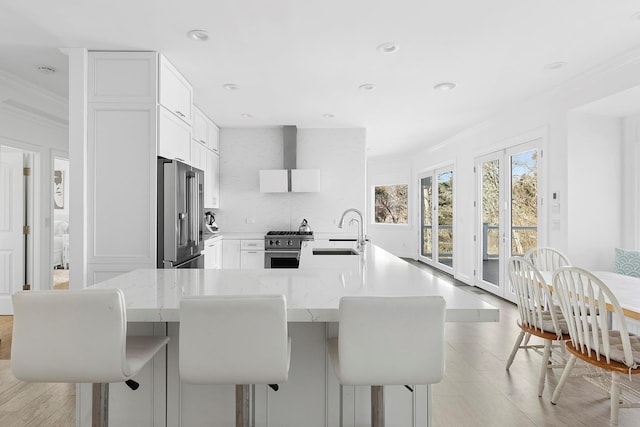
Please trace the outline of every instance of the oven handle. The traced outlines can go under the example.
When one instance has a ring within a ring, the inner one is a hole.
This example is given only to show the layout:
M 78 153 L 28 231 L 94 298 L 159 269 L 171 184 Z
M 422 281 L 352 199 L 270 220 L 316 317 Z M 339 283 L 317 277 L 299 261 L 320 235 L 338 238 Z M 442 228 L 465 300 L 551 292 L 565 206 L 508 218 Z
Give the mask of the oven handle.
M 289 258 L 293 258 L 295 255 L 295 257 L 299 262 L 300 258 L 300 255 L 301 251 L 299 250 L 289 250 L 285 251 L 273 250 L 266 250 L 264 255 L 269 255 L 273 254 L 278 255 L 290 255 L 286 257 Z

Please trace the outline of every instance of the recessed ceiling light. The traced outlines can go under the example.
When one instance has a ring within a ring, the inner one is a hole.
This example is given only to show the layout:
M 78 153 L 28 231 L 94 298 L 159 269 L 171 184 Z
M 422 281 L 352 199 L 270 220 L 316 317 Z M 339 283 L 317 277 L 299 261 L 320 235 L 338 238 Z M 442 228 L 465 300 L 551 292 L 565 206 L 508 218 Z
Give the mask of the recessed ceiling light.
M 237 90 L 240 88 L 239 85 L 235 84 L 224 84 L 223 87 L 224 89 L 232 91 Z
M 435 90 L 444 91 L 448 91 L 454 89 L 456 86 L 456 84 L 451 82 L 444 82 L 436 85 L 434 87 Z
M 241 116 L 243 118 L 251 118 L 254 117 L 250 114 L 246 113 L 242 113 Z
M 399 45 L 393 42 L 388 42 L 382 44 L 377 47 L 377 51 L 382 54 L 391 54 L 397 52 L 399 49 Z
M 328 114 L 323 114 L 323 117 L 326 118 L 332 118 L 336 117 L 332 114 L 326 113 Z
M 373 84 L 363 84 L 359 86 L 359 89 L 365 91 L 372 91 L 376 89 L 376 86 Z
M 209 38 L 209 34 L 207 31 L 203 30 L 192 30 L 187 33 L 188 37 L 193 40 L 198 41 L 207 41 Z
M 57 70 L 55 67 L 48 65 L 37 65 L 36 67 L 37 71 L 38 71 L 44 74 L 53 74 L 57 72 Z
M 559 61 L 557 62 L 553 62 L 546 65 L 545 68 L 550 70 L 554 70 L 562 68 L 566 66 L 567 64 L 567 62 Z

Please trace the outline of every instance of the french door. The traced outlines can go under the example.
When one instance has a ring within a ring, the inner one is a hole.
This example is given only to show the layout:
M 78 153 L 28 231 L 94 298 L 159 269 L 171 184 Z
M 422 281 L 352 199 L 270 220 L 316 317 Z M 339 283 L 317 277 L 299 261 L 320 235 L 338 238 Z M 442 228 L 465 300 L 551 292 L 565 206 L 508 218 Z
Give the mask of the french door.
M 506 268 L 508 259 L 514 255 L 523 255 L 530 249 L 537 246 L 540 223 L 540 205 L 539 186 L 541 167 L 541 138 L 502 151 L 476 158 L 475 169 L 477 194 L 475 203 L 476 209 L 476 258 L 475 281 L 477 286 L 511 301 L 515 301 L 515 295 L 509 283 Z
M 454 191 L 453 186 L 454 172 L 453 165 L 424 173 L 419 176 L 421 224 L 420 250 L 419 259 L 435 267 L 453 274 L 454 260 Z

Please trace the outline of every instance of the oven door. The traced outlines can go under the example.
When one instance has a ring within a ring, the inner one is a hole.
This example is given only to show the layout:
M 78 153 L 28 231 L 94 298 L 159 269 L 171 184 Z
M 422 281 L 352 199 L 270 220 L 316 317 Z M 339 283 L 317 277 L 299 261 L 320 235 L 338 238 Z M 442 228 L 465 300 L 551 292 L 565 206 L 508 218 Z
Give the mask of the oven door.
M 269 269 L 274 268 L 298 268 L 299 266 L 300 251 L 296 250 L 283 251 L 271 250 L 265 250 L 265 268 Z

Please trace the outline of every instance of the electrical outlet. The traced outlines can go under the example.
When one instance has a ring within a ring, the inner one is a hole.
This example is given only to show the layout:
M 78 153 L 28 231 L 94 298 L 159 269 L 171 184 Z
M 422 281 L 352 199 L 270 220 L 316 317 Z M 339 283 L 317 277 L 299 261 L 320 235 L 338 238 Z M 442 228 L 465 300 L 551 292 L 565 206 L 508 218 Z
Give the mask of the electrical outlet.
M 255 224 L 255 218 L 253 217 L 247 217 L 245 221 L 246 221 L 247 224 Z

